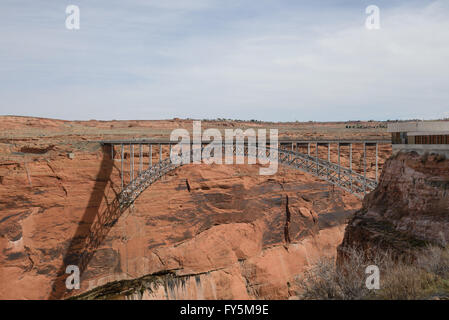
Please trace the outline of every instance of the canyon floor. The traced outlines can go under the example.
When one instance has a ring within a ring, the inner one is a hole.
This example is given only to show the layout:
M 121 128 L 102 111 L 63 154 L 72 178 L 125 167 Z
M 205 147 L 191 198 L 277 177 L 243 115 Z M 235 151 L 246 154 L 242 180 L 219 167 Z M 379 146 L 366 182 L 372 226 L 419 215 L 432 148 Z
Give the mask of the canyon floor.
M 192 120 L 128 121 L 69 121 L 23 117 L 4 116 L 0 118 L 0 299 L 62 299 L 72 297 L 80 298 L 135 299 L 295 299 L 298 293 L 295 279 L 321 256 L 335 257 L 347 223 L 354 213 L 362 207 L 361 200 L 308 174 L 289 168 L 280 167 L 276 176 L 259 176 L 259 165 L 187 165 L 177 169 L 148 188 L 124 214 L 114 211 L 112 204 L 120 189 L 119 159 L 111 159 L 98 140 L 151 138 L 167 138 L 174 128 L 192 129 Z M 316 123 L 263 123 L 220 120 L 202 122 L 203 129 L 277 128 L 281 138 L 316 139 L 389 139 L 386 129 L 376 122 Z M 87 250 L 92 255 L 82 273 L 80 290 L 67 291 L 65 287 L 66 265 L 75 265 Z M 362 149 L 354 148 L 354 170 L 362 171 Z M 379 149 L 380 169 L 392 152 L 388 145 Z M 367 160 L 371 177 L 376 160 L 372 156 Z M 331 158 L 335 162 L 337 155 L 334 147 Z M 348 150 L 341 150 L 344 157 Z

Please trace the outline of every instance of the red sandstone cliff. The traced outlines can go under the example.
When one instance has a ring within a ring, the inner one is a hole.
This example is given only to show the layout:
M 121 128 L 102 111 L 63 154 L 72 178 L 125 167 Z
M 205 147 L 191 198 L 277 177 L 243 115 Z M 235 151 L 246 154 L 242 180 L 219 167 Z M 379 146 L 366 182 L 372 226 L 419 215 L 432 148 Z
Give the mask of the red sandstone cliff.
M 175 126 L 191 126 L 190 122 L 157 121 L 153 122 L 76 122 L 18 117 L 4 117 L 0 121 L 0 215 L 0 299 L 58 299 L 86 293 L 88 298 L 207 299 L 287 299 L 294 295 L 297 276 L 318 258 L 324 256 L 335 256 L 337 245 L 342 241 L 346 218 L 361 206 L 358 199 L 296 170 L 281 167 L 276 176 L 259 176 L 259 167 L 250 165 L 220 166 L 192 165 L 181 167 L 147 189 L 129 210 L 120 215 L 114 204 L 120 182 L 118 158 L 112 161 L 110 151 L 91 141 L 107 138 L 164 137 Z M 66 265 L 78 263 L 86 255 L 90 258 L 82 273 L 80 290 L 67 292 L 64 285 Z M 319 137 L 329 137 L 338 134 L 325 123 L 322 129 L 300 129 L 304 124 L 293 124 L 281 134 L 289 136 L 298 129 Z M 361 164 L 360 150 L 354 150 L 354 162 Z M 390 152 L 381 149 L 381 164 Z M 353 133 L 339 128 L 345 138 Z M 378 131 L 364 137 L 383 136 Z M 231 124 L 209 123 L 224 127 Z
M 45 158 L 27 162 L 11 162 L 2 164 L 0 191 L 1 196 L 0 237 L 1 298 L 28 298 L 39 299 L 68 297 L 64 289 L 65 267 L 69 264 L 77 264 L 87 245 L 86 239 L 93 232 L 99 240 L 81 280 L 81 290 L 70 294 L 78 294 L 115 280 L 133 279 L 152 274 L 169 273 L 175 279 L 184 281 L 182 286 L 169 286 L 165 278 L 146 298 L 230 298 L 288 298 L 292 292 L 289 285 L 307 264 L 322 255 L 334 256 L 336 247 L 342 240 L 345 218 L 360 205 L 357 199 L 295 170 L 282 168 L 276 177 L 262 177 L 258 175 L 258 167 L 245 165 L 233 166 L 187 166 L 180 168 L 152 186 L 138 198 L 134 205 L 122 215 L 116 214 L 112 220 L 109 206 L 115 197 L 119 179 L 116 163 L 97 146 L 94 152 L 74 152 L 75 159 L 71 159 L 65 154 L 52 153 Z
M 339 247 L 339 258 L 343 258 L 345 249 L 352 247 L 358 247 L 367 250 L 388 249 L 397 254 L 404 254 L 411 253 L 416 248 L 429 244 L 446 244 L 449 239 L 449 160 L 442 156 L 433 154 L 421 156 L 413 152 L 400 153 L 386 161 L 378 187 L 364 199 L 362 209 L 357 212 L 347 226 L 343 242 Z

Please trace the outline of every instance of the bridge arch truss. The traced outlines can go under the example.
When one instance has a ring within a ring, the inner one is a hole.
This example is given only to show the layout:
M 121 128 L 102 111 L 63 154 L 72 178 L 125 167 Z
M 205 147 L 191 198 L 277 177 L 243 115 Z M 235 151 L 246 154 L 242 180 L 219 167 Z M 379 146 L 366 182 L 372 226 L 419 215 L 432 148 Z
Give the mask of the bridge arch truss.
M 361 198 L 376 188 L 379 174 L 379 144 L 392 144 L 389 140 L 368 141 L 364 140 L 339 140 L 317 141 L 291 140 L 279 140 L 277 148 L 270 148 L 269 143 L 265 146 L 254 146 L 257 154 L 253 153 L 246 142 L 243 146 L 233 143 L 232 156 L 259 157 L 275 157 L 280 165 L 291 167 L 312 175 Z M 114 141 L 100 141 L 104 145 L 111 145 L 112 160 L 119 154 L 120 158 L 121 192 L 118 196 L 121 211 L 126 210 L 137 198 L 140 194 L 155 182 L 171 171 L 183 165 L 182 163 L 174 163 L 169 156 L 164 158 L 164 146 L 169 155 L 176 142 L 164 140 L 118 140 Z M 353 147 L 356 143 L 363 145 L 363 173 L 359 173 L 353 170 Z M 375 179 L 367 177 L 367 147 L 375 147 Z M 341 147 L 348 147 L 349 167 L 343 167 L 341 163 Z M 129 179 L 125 183 L 125 149 L 128 145 L 129 163 Z M 331 145 L 337 145 L 337 164 L 331 161 Z M 319 146 L 327 146 L 327 159 L 321 158 L 318 151 Z M 148 154 L 145 169 L 143 164 L 144 148 Z M 201 152 L 210 142 L 204 140 L 201 144 Z M 307 146 L 307 152 L 301 152 L 301 147 Z M 154 159 L 154 153 L 158 154 L 158 159 Z M 315 155 L 311 152 L 314 146 Z M 223 148 L 223 154 L 227 153 Z M 189 159 L 192 160 L 192 152 Z M 135 158 L 139 158 L 136 164 Z M 118 152 L 114 151 L 118 148 Z

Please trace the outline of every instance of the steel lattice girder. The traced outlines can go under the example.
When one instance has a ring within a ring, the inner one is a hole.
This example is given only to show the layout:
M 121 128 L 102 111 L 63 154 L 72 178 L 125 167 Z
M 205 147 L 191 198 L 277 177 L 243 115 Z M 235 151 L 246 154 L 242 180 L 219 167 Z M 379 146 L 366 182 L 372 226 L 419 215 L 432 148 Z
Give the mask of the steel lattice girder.
M 331 162 L 301 153 L 288 150 L 278 149 L 256 148 L 256 153 L 249 154 L 250 148 L 233 145 L 232 152 L 234 156 L 242 156 L 253 157 L 257 154 L 259 158 L 262 156 L 268 158 L 273 152 L 276 156 L 279 163 L 298 169 L 304 172 L 312 174 L 319 178 L 337 186 L 361 198 L 362 198 L 366 191 L 371 191 L 377 186 L 377 182 L 367 178 L 347 168 L 342 167 Z M 119 195 L 120 208 L 122 211 L 129 207 L 142 192 L 156 181 L 169 172 L 183 165 L 184 164 L 173 164 L 170 158 L 166 158 L 142 172 L 123 189 Z M 190 152 L 189 158 L 193 163 L 193 152 Z M 224 146 L 224 154 L 226 154 L 226 150 Z M 205 149 L 201 148 L 201 153 Z

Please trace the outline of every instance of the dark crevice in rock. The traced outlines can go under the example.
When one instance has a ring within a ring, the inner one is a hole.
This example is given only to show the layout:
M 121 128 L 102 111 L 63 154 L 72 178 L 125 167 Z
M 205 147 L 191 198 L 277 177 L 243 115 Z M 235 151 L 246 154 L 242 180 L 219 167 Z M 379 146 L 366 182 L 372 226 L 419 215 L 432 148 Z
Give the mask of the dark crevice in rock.
M 284 236 L 286 244 L 289 244 L 291 241 L 289 231 L 289 227 L 291 220 L 291 213 L 289 207 L 289 198 L 287 194 L 286 196 L 286 219 L 284 229 Z
M 25 246 L 24 245 L 25 252 L 30 263 L 30 264 L 25 271 L 27 272 L 32 270 L 34 266 L 34 262 L 31 257 L 31 251 L 29 247 Z
M 20 149 L 20 152 L 24 153 L 35 154 L 44 154 L 51 150 L 55 150 L 55 146 L 53 145 L 49 145 L 49 146 L 44 148 L 28 147 L 25 146 Z

